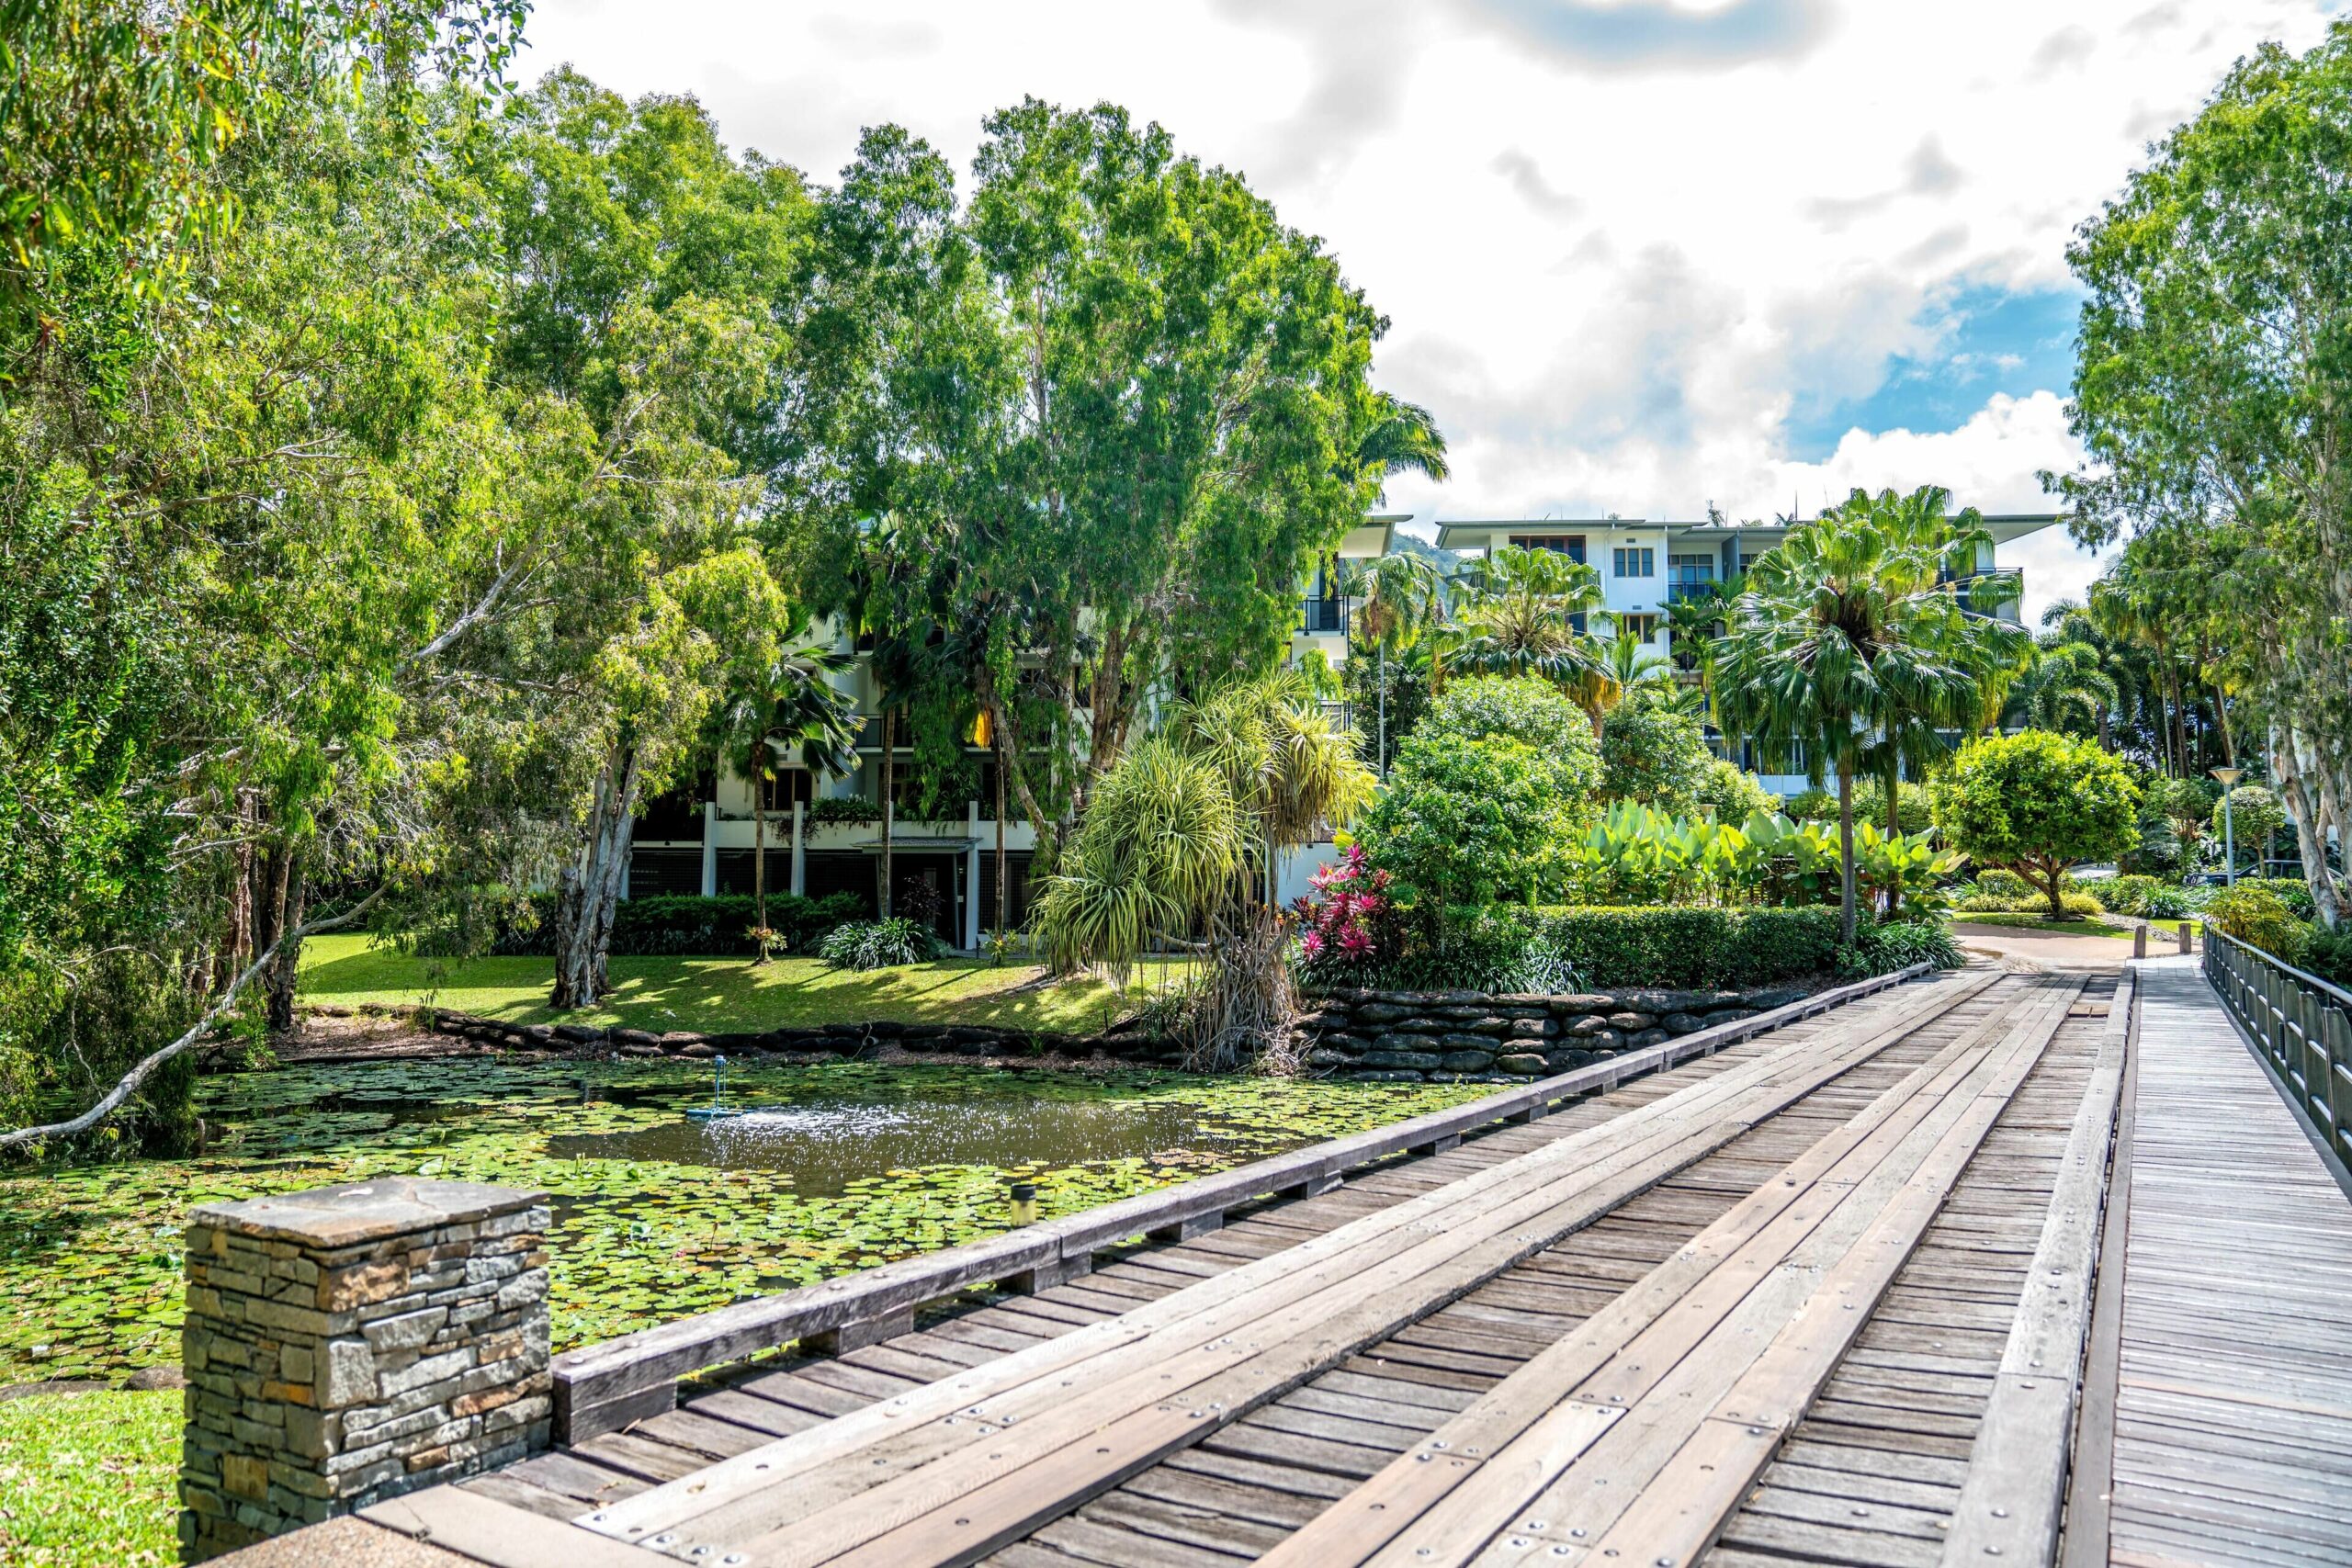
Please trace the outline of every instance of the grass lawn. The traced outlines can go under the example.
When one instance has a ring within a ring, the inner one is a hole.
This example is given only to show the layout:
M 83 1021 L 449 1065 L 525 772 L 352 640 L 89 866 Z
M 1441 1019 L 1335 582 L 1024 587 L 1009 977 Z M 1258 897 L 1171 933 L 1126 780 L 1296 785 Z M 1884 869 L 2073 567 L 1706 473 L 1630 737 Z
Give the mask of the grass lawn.
M 178 1562 L 176 1483 L 182 1425 L 182 1394 L 173 1390 L 40 1395 L 0 1403 L 0 1561 L 20 1568 L 157 1568 Z
M 1111 986 L 1091 976 L 1050 983 L 1039 965 L 955 959 L 854 974 L 807 958 L 780 958 L 756 967 L 749 958 L 615 957 L 609 962 L 614 991 L 597 1010 L 560 1015 L 546 1009 L 553 961 L 545 958 L 495 957 L 455 961 L 409 956 L 357 934 L 330 933 L 304 943 L 300 998 L 310 1003 L 413 1005 L 426 1003 L 516 1023 L 567 1020 L 662 1031 L 743 1032 L 839 1021 L 958 1022 L 1077 1033 L 1098 1032 L 1126 1006 Z M 1137 969 L 1130 989 L 1159 979 L 1157 963 Z
M 2132 933 L 2128 927 L 2118 927 L 2098 919 L 2078 917 L 2054 920 L 2046 916 L 2019 913 L 1993 913 L 1962 912 L 1951 917 L 1957 923 L 1982 924 L 2066 934 L 2101 936 L 2129 940 Z

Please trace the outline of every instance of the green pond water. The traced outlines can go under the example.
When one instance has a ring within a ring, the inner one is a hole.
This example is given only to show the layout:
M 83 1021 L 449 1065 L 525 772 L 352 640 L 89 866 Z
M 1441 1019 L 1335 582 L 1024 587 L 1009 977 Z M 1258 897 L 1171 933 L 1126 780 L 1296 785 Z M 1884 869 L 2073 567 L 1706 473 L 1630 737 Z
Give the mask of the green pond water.
M 1476 1097 L 1480 1086 L 1363 1085 L 1280 1079 L 856 1064 L 729 1068 L 728 1102 L 751 1113 L 707 1122 L 684 1114 L 711 1101 L 710 1067 L 692 1063 L 504 1064 L 467 1060 L 300 1067 L 206 1079 L 199 1100 L 216 1137 L 204 1157 L 45 1168 L 0 1178 L 0 1382 L 98 1375 L 178 1359 L 182 1215 L 198 1204 L 404 1173 L 547 1190 L 556 1200 L 550 1266 L 554 1340 L 559 1348 L 991 1233 L 1008 1225 L 1006 1186 L 1015 1179 L 1037 1184 L 1041 1214 L 1060 1214 Z

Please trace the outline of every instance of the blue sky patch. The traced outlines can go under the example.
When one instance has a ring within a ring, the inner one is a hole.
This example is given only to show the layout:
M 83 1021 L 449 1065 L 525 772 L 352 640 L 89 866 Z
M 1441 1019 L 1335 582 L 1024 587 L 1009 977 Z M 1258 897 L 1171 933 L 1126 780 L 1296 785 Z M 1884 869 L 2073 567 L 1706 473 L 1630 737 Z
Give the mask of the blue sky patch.
M 2075 368 L 2074 340 L 2081 296 L 2072 288 L 2018 293 L 1984 285 L 1963 289 L 1929 314 L 1950 329 L 1937 350 L 1928 356 L 1892 358 L 1878 388 L 1867 397 L 1824 402 L 1808 400 L 1801 388 L 1786 424 L 1790 458 L 1815 463 L 1829 458 L 1843 434 L 1856 427 L 1874 433 L 1901 428 L 1921 433 L 1951 431 L 1961 426 L 1996 392 L 2023 397 L 2040 389 L 2067 394 Z

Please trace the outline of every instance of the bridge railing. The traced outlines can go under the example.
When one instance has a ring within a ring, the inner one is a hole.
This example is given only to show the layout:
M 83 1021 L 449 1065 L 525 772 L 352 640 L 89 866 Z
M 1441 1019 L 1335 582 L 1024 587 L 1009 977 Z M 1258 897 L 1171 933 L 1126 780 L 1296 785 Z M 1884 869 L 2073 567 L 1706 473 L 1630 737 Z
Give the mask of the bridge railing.
M 2226 1008 L 2249 1033 L 2283 1082 L 2287 1099 L 2337 1157 L 2352 1164 L 2352 994 L 2229 936 L 2209 922 L 2205 925 L 2203 972 Z

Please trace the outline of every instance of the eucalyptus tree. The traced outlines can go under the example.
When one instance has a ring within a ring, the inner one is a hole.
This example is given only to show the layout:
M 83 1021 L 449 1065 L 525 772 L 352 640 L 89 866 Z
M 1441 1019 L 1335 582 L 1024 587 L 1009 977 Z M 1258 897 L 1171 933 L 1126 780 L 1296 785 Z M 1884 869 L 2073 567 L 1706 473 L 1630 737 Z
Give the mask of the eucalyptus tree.
M 2352 161 L 2352 25 L 2336 20 L 2321 44 L 2301 57 L 2267 43 L 2233 64 L 2199 114 L 2163 140 L 2120 195 L 2080 229 L 2068 260 L 2086 289 L 2071 420 L 2086 451 L 2080 470 L 2052 481 L 2066 495 L 2077 537 L 2101 543 L 2131 531 L 2202 539 L 2234 531 L 2232 570 L 2202 576 L 2241 636 L 2230 657 L 2268 718 L 2270 772 L 2296 825 L 2315 905 L 2327 925 L 2339 919 L 2341 894 L 2325 861 L 2329 830 L 2352 827 L 2352 649 L 2342 635 L 2352 603 L 2352 194 L 2340 174 Z
M 1891 773 L 1889 758 L 1926 760 L 1938 730 L 1973 728 L 1991 689 L 2015 665 L 2024 634 L 1978 611 L 2013 591 L 1997 581 L 1952 581 L 1973 567 L 1983 531 L 1971 512 L 1945 520 L 1943 492 L 1929 487 L 1907 496 L 1855 492 L 1846 503 L 1792 532 L 1751 568 L 1719 655 L 1715 699 L 1729 726 L 1775 755 L 1802 754 L 1804 770 L 1817 787 L 1834 768 L 1839 804 L 1842 922 L 1849 941 L 1856 925 L 1852 782 L 1863 772 Z
M 771 458 L 788 343 L 780 309 L 814 209 L 791 170 L 729 153 L 706 114 L 689 100 L 651 97 L 633 106 L 560 69 L 512 108 L 485 166 L 503 288 L 493 330 L 497 373 L 518 420 L 548 428 L 548 456 L 534 477 L 537 504 L 503 542 L 482 592 L 481 641 L 503 678 L 557 689 L 586 769 L 571 800 L 576 837 L 557 877 L 555 1007 L 587 1007 L 603 996 L 609 935 L 639 804 L 685 763 L 730 671 L 782 636 L 792 610 L 752 543 L 762 501 L 757 468 Z

